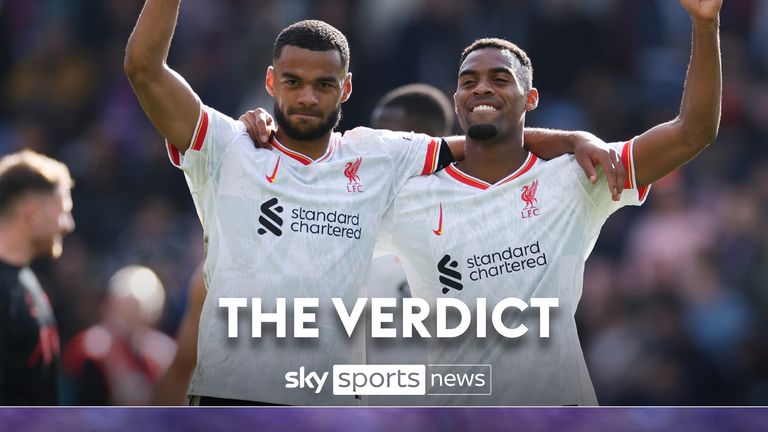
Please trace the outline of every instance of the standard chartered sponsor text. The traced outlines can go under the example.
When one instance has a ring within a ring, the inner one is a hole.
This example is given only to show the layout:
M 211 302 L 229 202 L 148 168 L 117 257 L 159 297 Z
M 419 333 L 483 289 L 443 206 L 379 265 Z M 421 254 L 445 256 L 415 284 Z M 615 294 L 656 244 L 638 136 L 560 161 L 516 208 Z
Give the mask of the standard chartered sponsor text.
M 352 214 L 342 213 L 335 211 L 326 211 L 307 209 L 300 207 L 291 210 L 292 221 L 289 228 L 294 232 L 357 239 L 361 239 L 360 214 Z
M 469 270 L 471 270 L 469 276 L 472 281 L 478 281 L 480 280 L 503 275 L 547 265 L 547 258 L 545 253 L 541 251 L 538 241 L 527 245 L 514 247 L 510 246 L 504 249 L 480 255 L 475 254 L 465 260 Z

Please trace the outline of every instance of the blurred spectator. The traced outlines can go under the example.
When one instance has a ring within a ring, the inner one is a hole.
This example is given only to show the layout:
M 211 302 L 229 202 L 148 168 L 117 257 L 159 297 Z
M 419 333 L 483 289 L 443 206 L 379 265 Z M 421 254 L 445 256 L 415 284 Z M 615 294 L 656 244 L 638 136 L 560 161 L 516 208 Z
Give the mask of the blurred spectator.
M 59 337 L 55 319 L 47 296 L 29 265 L 37 257 L 57 258 L 62 254 L 63 237 L 74 229 L 71 194 L 72 180 L 66 165 L 30 150 L 25 150 L 0 158 L 0 405 L 56 405 L 58 398 Z
M 75 336 L 66 347 L 64 354 L 64 365 L 66 373 L 71 379 L 71 386 L 68 390 L 71 400 L 65 401 L 77 405 L 146 405 L 151 401 L 153 385 L 169 366 L 173 358 L 176 346 L 172 339 L 152 327 L 159 322 L 165 299 L 164 289 L 158 277 L 149 268 L 138 266 L 128 266 L 118 271 L 110 281 L 107 295 L 102 306 L 102 321 Z

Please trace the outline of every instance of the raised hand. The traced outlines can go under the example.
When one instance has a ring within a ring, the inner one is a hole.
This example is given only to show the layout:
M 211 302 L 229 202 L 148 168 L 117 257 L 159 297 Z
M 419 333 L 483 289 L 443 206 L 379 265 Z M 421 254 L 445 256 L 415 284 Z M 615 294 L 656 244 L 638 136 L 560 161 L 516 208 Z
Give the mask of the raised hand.
M 723 0 L 679 0 L 681 4 L 691 16 L 693 18 L 697 18 L 705 20 L 715 20 L 717 19 L 723 3 Z

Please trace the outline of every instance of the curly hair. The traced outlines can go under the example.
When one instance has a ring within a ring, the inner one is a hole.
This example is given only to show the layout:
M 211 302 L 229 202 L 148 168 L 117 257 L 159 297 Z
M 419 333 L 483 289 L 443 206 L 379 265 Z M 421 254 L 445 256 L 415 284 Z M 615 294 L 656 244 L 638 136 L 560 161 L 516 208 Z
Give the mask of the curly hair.
M 532 87 L 533 77 L 533 68 L 532 63 L 526 52 L 512 42 L 498 38 L 482 38 L 475 41 L 464 49 L 461 55 L 460 65 L 464 63 L 469 54 L 475 51 L 482 49 L 489 48 L 508 51 L 516 57 L 517 57 L 523 67 L 523 72 L 522 81 L 528 90 Z
M 346 72 L 349 68 L 350 54 L 348 42 L 345 36 L 336 28 L 325 22 L 317 20 L 304 20 L 293 24 L 282 30 L 276 39 L 273 48 L 273 61 L 279 59 L 284 46 L 289 45 L 314 51 L 324 51 L 337 50 L 340 54 L 343 67 Z

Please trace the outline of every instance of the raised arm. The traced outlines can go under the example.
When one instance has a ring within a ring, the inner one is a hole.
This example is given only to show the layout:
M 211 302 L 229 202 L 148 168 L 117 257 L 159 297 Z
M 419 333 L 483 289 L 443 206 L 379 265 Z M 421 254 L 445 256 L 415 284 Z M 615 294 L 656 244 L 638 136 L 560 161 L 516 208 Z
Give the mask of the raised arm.
M 159 132 L 182 153 L 188 148 L 198 119 L 200 106 L 199 98 L 184 79 L 177 73 L 167 66 L 166 61 L 178 15 L 180 0 L 147 0 L 129 39 L 124 60 L 124 69 L 144 111 Z
M 722 76 L 719 37 L 719 12 L 724 0 L 678 0 L 690 15 L 692 20 L 692 39 L 691 56 L 679 114 L 677 118 L 669 122 L 658 125 L 642 134 L 636 139 L 634 147 L 634 160 L 638 185 L 647 185 L 664 176 L 693 158 L 716 138 L 719 128 L 722 87 Z

